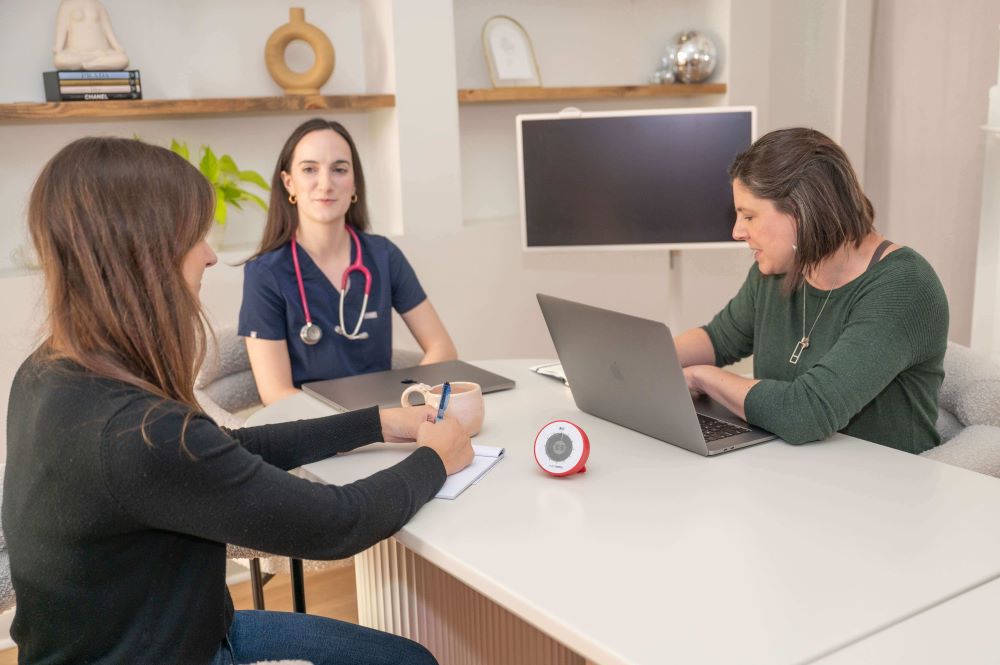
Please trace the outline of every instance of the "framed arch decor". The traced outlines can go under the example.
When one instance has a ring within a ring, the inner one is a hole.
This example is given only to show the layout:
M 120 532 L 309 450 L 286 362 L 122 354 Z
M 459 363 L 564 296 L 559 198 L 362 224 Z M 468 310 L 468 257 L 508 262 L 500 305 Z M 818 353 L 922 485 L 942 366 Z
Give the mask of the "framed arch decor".
M 507 16 L 497 15 L 487 20 L 482 29 L 482 42 L 491 80 L 494 87 L 510 87 L 541 86 L 541 79 L 530 38 L 522 26 L 515 20 Z

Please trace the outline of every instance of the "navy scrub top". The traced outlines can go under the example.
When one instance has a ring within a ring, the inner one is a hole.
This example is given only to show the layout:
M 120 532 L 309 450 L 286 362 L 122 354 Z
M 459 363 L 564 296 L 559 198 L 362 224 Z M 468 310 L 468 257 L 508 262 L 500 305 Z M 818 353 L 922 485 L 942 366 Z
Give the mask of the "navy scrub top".
M 390 369 L 392 347 L 391 307 L 403 315 L 424 301 L 426 296 L 412 268 L 400 250 L 389 240 L 382 236 L 359 233 L 364 264 L 372 274 L 372 285 L 365 319 L 359 332 L 368 332 L 368 339 L 350 340 L 333 331 L 339 324 L 339 291 L 300 246 L 297 252 L 309 309 L 313 322 L 322 329 L 322 338 L 316 345 L 308 346 L 300 339 L 300 330 L 306 323 L 289 243 L 248 262 L 244 266 L 243 298 L 239 316 L 238 335 L 246 337 L 287 341 L 294 387 L 299 387 L 302 383 Z M 347 330 L 354 331 L 364 296 L 364 275 L 353 270 L 350 274 L 350 285 L 344 305 L 344 317 Z M 351 263 L 356 259 L 356 248 L 351 241 Z

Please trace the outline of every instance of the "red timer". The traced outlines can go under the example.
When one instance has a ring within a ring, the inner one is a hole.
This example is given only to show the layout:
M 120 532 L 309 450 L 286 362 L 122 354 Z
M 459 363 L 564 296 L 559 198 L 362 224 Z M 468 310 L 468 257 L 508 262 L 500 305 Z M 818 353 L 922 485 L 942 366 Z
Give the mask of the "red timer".
M 564 477 L 577 473 L 584 472 L 590 449 L 589 439 L 583 429 L 571 422 L 564 420 L 556 420 L 544 426 L 535 437 L 534 446 L 534 453 L 537 464 L 548 474 L 559 477 Z

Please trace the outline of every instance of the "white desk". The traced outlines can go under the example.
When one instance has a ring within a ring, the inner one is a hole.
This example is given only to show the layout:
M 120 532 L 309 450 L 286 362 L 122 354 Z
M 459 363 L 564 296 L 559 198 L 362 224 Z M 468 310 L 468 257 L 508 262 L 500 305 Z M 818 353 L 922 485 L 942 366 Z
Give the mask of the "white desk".
M 819 661 L 819 665 L 868 665 L 892 663 L 904 663 L 908 665 L 940 665 L 946 663 L 960 663 L 964 665 L 994 665 L 1000 661 L 1000 632 L 997 627 L 1000 610 L 1000 580 L 994 580 L 934 607 Z
M 578 655 L 599 664 L 724 663 L 804 663 L 813 661 L 1000 576 L 1000 480 L 840 435 L 821 443 L 798 447 L 773 442 L 707 459 L 577 411 L 565 386 L 526 370 L 531 361 L 491 361 L 476 364 L 517 380 L 517 389 L 486 396 L 487 421 L 476 442 L 507 447 L 507 458 L 455 501 L 432 500 L 391 540 L 358 557 L 359 613 L 365 623 L 411 636 L 429 645 L 443 663 L 541 663 L 521 648 L 554 654 L 544 662 L 580 662 Z M 587 473 L 566 479 L 547 478 L 536 466 L 532 454 L 533 437 L 542 425 L 557 418 L 571 419 L 586 430 L 593 446 Z M 329 482 L 349 482 L 370 471 L 363 450 L 306 467 Z M 270 421 L 269 413 L 316 415 L 317 402 L 298 396 L 257 413 L 252 424 Z M 573 651 L 558 651 L 530 632 L 534 627 Z M 438 586 L 450 584 L 452 591 L 437 593 Z

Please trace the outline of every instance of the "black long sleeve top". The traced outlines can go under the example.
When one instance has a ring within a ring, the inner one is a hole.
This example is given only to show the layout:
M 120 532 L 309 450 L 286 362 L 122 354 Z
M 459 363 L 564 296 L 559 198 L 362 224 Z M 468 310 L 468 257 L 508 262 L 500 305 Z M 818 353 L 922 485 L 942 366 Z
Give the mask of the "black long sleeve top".
M 8 413 L 8 456 L 1 517 L 8 544 L 17 608 L 11 632 L 23 663 L 202 663 L 212 660 L 232 622 L 233 605 L 225 584 L 225 542 L 301 558 L 328 559 L 350 556 L 395 533 L 439 490 L 446 476 L 442 461 L 432 449 L 423 447 L 395 466 L 343 487 L 318 484 L 289 475 L 286 470 L 382 439 L 377 408 L 312 420 L 229 431 L 178 403 L 164 400 L 126 383 L 98 377 L 69 362 L 43 363 L 31 357 L 21 366 L 13 382 Z

